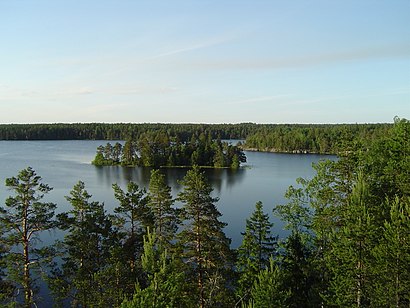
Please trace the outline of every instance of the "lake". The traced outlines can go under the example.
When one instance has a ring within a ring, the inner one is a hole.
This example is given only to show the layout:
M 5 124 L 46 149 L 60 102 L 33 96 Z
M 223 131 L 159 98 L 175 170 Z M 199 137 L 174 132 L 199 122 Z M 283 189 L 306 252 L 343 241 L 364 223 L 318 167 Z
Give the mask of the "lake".
M 104 202 L 106 210 L 110 212 L 118 205 L 111 187 L 113 183 L 117 183 L 124 189 L 130 180 L 137 182 L 140 187 L 149 187 L 150 168 L 139 167 L 133 168 L 116 166 L 110 167 L 96 167 L 90 164 L 95 155 L 96 148 L 108 141 L 0 141 L 0 178 L 3 183 L 0 187 L 0 200 L 4 205 L 4 201 L 12 192 L 7 190 L 3 181 L 8 177 L 16 176 L 20 170 L 30 166 L 43 178 L 43 182 L 48 184 L 54 189 L 45 197 L 45 201 L 51 201 L 58 204 L 57 213 L 70 210 L 70 205 L 65 199 L 74 185 L 80 180 L 85 182 L 87 191 L 93 196 L 93 200 Z M 241 242 L 241 233 L 245 227 L 245 220 L 253 212 L 255 203 L 259 200 L 263 202 L 265 212 L 269 214 L 274 223 L 273 234 L 284 235 L 282 228 L 283 224 L 276 218 L 272 217 L 272 210 L 275 205 L 286 203 L 284 195 L 288 186 L 295 185 L 297 177 L 311 178 L 315 174 L 311 164 L 324 159 L 334 159 L 334 156 L 307 154 L 288 154 L 253 152 L 246 151 L 247 163 L 237 170 L 221 169 L 204 169 L 205 173 L 214 189 L 213 195 L 220 198 L 217 207 L 223 215 L 220 219 L 228 224 L 225 230 L 228 237 L 232 239 L 232 247 L 236 248 Z M 186 173 L 187 169 L 176 168 L 162 170 L 175 197 L 182 188 L 178 182 Z M 53 241 L 52 233 L 44 241 Z

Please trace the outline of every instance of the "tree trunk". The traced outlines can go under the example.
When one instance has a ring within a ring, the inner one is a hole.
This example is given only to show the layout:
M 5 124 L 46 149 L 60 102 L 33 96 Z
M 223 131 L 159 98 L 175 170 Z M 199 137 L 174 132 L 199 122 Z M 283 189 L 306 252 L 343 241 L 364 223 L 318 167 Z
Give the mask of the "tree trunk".
M 199 225 L 200 216 L 198 212 L 197 219 L 197 228 L 196 233 L 197 243 L 197 247 L 198 267 L 198 284 L 200 300 L 200 308 L 204 308 L 205 306 L 204 288 L 203 283 L 203 275 L 202 256 L 201 237 Z
M 24 260 L 23 279 L 23 284 L 25 299 L 25 306 L 30 308 L 32 300 L 32 292 L 31 287 L 29 263 L 30 263 L 29 253 L 29 249 L 28 226 L 28 217 L 27 210 L 29 205 L 27 200 L 23 203 L 25 204 L 23 212 L 22 228 L 23 234 L 23 256 Z
M 25 296 L 25 304 L 28 308 L 29 307 L 31 306 L 32 298 L 32 294 L 30 278 L 29 263 L 29 252 L 28 241 L 29 240 L 25 239 L 24 246 L 24 271 L 23 276 L 24 274 L 23 280 L 23 284 Z

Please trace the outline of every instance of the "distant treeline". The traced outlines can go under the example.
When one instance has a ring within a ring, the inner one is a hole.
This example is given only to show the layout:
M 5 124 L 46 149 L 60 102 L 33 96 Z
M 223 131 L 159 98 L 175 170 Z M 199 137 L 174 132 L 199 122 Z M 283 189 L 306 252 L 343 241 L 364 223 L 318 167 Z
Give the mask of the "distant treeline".
M 101 123 L 77 123 L 73 124 L 6 124 L 0 125 L 0 140 L 118 140 L 137 139 L 142 134 L 149 131 L 160 131 L 176 137 L 183 141 L 187 141 L 194 135 L 198 135 L 202 132 L 207 133 L 211 133 L 212 138 L 231 139 L 244 139 L 250 134 L 256 131 L 259 125 L 251 123 L 235 124 L 180 124 L 146 123 L 137 124 L 127 123 L 117 123 L 113 124 Z
M 142 134 L 149 132 L 160 132 L 176 138 L 182 142 L 187 142 L 194 136 L 198 136 L 202 133 L 206 135 L 210 135 L 212 139 L 246 139 L 244 149 L 261 151 L 286 152 L 330 153 L 335 154 L 344 151 L 349 151 L 358 144 L 365 147 L 372 141 L 385 135 L 393 124 L 258 124 L 252 123 L 230 124 L 175 124 L 145 123 L 141 124 L 121 123 L 114 124 L 94 123 L 79 123 L 77 124 L 14 124 L 0 125 L 0 140 L 120 140 L 139 139 Z

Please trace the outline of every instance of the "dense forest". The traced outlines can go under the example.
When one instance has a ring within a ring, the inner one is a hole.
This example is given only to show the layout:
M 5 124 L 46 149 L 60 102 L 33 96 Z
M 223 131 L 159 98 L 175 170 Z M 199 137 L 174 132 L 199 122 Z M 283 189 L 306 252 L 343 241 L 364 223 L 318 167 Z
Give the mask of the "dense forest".
M 391 127 L 390 125 L 382 124 L 352 124 L 348 125 L 280 125 L 273 127 L 263 127 L 252 133 L 247 136 L 244 148 L 250 150 L 292 153 L 310 153 L 333 154 L 338 154 L 345 151 L 350 151 L 352 147 L 363 146 L 368 147 L 375 140 L 386 134 Z
M 90 123 L 86 124 L 16 124 L 0 125 L 0 140 L 138 140 L 144 133 L 160 132 L 176 138 L 182 142 L 186 142 L 201 134 L 210 135 L 214 139 L 239 139 L 246 140 L 243 148 L 249 150 L 281 152 L 293 153 L 292 152 L 302 153 L 306 152 L 317 153 L 337 154 L 344 151 L 350 151 L 358 142 L 362 142 L 364 146 L 369 146 L 372 141 L 386 134 L 392 125 L 388 124 L 328 124 L 324 125 L 314 124 L 257 124 L 252 123 L 230 124 L 151 124 L 147 123 L 139 124 L 124 123 L 116 124 Z
M 256 124 L 251 123 L 235 124 L 172 124 L 150 123 L 133 124 L 131 123 L 117 123 L 113 124 L 101 123 L 78 123 L 74 124 L 4 124 L 0 125 L 0 140 L 117 140 L 138 139 L 141 134 L 148 132 L 163 132 L 177 137 L 182 141 L 190 140 L 194 134 L 198 135 L 201 133 L 211 133 L 212 138 L 231 139 L 244 139 L 259 126 Z
M 395 123 L 376 138 L 356 143 L 347 151 L 342 151 L 337 161 L 325 160 L 315 165 L 316 175 L 311 179 L 300 178 L 286 193 L 287 203 L 278 205 L 273 209 L 265 209 L 256 195 L 254 211 L 247 220 L 242 242 L 238 249 L 232 249 L 223 229 L 227 225 L 219 219 L 221 215 L 217 208 L 218 199 L 213 196 L 211 187 L 199 167 L 195 166 L 189 171 L 181 182 L 183 188 L 176 198 L 183 205 L 177 208 L 164 176 L 159 170 L 153 169 L 148 191 L 143 190 L 131 181 L 125 190 L 114 183 L 112 191 L 119 203 L 112 214 L 107 213 L 102 202 L 93 200 L 84 183 L 79 181 L 65 197 L 72 207 L 70 211 L 55 215 L 56 204 L 45 201 L 45 197 L 51 189 L 31 167 L 26 168 L 15 177 L 6 179 L 6 184 L 12 194 L 0 209 L 0 304 L 12 307 L 18 300 L 25 308 L 41 304 L 38 294 L 39 277 L 47 282 L 57 306 L 90 307 L 373 307 L 410 307 L 410 124 L 408 120 L 395 118 Z M 51 246 L 36 245 L 35 239 L 44 231 L 58 228 L 64 231 L 64 237 Z M 285 224 L 290 236 L 281 238 L 272 233 L 272 224 L 266 212 L 272 210 Z
M 240 148 L 227 142 L 223 142 L 219 139 L 212 139 L 210 132 L 206 136 L 203 132 L 199 136 L 193 135 L 190 141 L 181 142 L 178 138 L 163 132 L 147 132 L 142 134 L 138 140 L 127 140 L 124 145 L 118 142 L 113 145 L 109 142 L 104 146 L 99 146 L 95 157 L 92 163 L 97 166 L 115 165 L 130 166 L 161 167 L 191 166 L 196 165 L 204 167 L 227 168 L 238 169 L 241 163 L 246 162 L 246 156 Z

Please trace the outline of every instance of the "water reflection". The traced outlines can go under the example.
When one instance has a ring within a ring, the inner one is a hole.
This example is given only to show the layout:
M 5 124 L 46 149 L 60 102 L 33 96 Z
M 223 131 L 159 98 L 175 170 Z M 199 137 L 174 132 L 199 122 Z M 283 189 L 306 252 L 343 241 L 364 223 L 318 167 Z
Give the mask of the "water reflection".
M 95 167 L 96 178 L 100 186 L 111 187 L 113 183 L 117 183 L 121 186 L 126 186 L 128 182 L 132 181 L 137 183 L 141 187 L 149 188 L 150 176 L 152 168 L 146 167 L 132 167 L 110 166 L 105 166 L 103 167 Z M 203 170 L 206 177 L 211 184 L 217 194 L 220 194 L 223 190 L 228 189 L 243 181 L 247 170 L 246 168 L 232 169 L 219 169 L 205 168 Z M 184 177 L 189 169 L 190 168 L 161 168 L 160 172 L 165 175 L 167 184 L 175 191 L 180 191 L 182 188 L 180 182 Z

